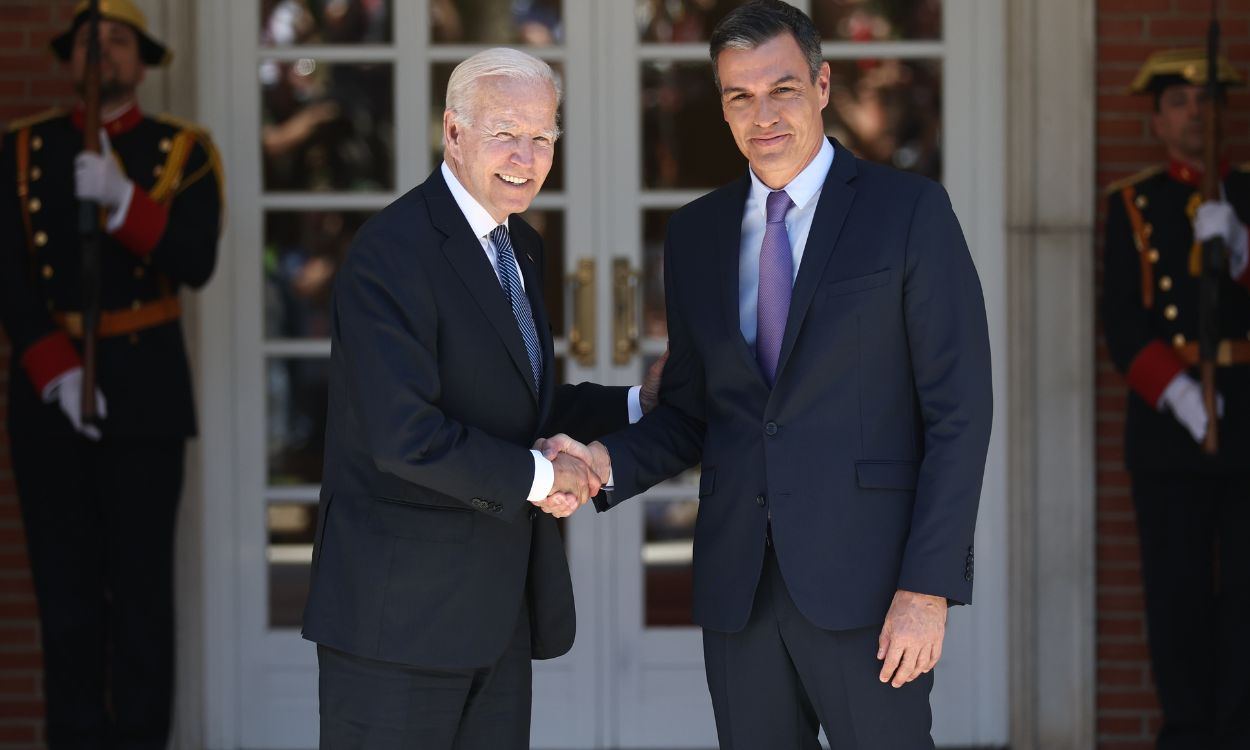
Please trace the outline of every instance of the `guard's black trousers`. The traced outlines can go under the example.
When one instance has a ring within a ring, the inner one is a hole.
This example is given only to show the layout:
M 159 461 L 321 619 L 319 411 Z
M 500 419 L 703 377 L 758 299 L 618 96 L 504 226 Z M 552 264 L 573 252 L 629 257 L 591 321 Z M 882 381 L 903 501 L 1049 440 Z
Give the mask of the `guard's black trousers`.
M 1250 655 L 1245 642 L 1250 622 L 1250 544 L 1245 536 L 1250 526 L 1250 475 L 1217 476 L 1193 474 L 1134 472 L 1132 482 L 1140 537 L 1149 644 L 1155 681 L 1164 720 L 1156 746 L 1162 750 L 1198 748 L 1228 750 L 1250 748 Z
M 45 679 L 44 683 L 48 746 L 54 750 L 74 748 L 164 749 L 169 732 L 173 685 L 173 543 L 176 512 L 182 484 L 185 439 L 108 439 L 96 444 L 81 438 L 48 438 L 13 433 L 12 463 L 24 521 L 35 592 L 40 612 Z

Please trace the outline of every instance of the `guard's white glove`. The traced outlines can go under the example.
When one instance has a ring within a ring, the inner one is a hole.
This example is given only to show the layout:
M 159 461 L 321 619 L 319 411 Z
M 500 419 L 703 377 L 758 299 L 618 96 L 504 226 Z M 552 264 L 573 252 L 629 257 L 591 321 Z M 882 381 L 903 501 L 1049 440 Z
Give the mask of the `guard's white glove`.
M 1173 379 L 1164 390 L 1159 406 L 1168 408 L 1179 422 L 1188 430 L 1195 441 L 1202 444 L 1206 434 L 1208 421 L 1201 385 L 1186 373 L 1179 373 Z M 1217 393 L 1216 398 L 1217 417 L 1222 419 L 1224 411 L 1224 401 L 1222 395 Z
M 76 195 L 78 199 L 94 201 L 103 206 L 111 213 L 116 213 L 124 205 L 128 205 L 133 186 L 132 182 L 122 171 L 111 152 L 111 145 L 105 131 L 101 128 L 100 137 L 101 154 L 97 154 L 85 151 L 78 154 L 75 160 Z
M 1200 243 L 1217 237 L 1223 239 L 1230 255 L 1230 275 L 1235 279 L 1240 278 L 1250 262 L 1250 233 L 1240 220 L 1232 206 L 1224 201 L 1206 201 L 1200 205 L 1194 220 L 1195 237 Z
M 83 371 L 80 366 L 66 372 L 46 386 L 43 394 L 44 402 L 57 401 L 62 411 L 79 433 L 91 440 L 98 441 L 101 436 L 97 426 L 89 424 L 84 424 L 82 419 L 81 396 Z M 106 401 L 98 386 L 95 391 L 97 417 L 102 419 L 106 417 Z

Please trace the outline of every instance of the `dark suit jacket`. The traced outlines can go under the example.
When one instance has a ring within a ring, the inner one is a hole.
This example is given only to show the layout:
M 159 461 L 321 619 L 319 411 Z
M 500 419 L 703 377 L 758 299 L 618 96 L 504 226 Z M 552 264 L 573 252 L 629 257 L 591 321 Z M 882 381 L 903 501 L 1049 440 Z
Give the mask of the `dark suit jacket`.
M 932 181 L 859 160 L 835 142 L 836 156 L 822 191 L 794 288 L 775 386 L 770 390 L 740 332 L 738 302 L 741 217 L 750 185 L 748 176 L 684 206 L 670 221 L 664 257 L 670 355 L 663 377 L 661 404 L 638 423 L 605 439 L 613 461 L 614 491 L 596 501 L 601 511 L 702 460 L 700 507 L 694 539 L 694 619 L 705 628 L 733 632 L 746 625 L 761 567 L 769 516 L 781 571 L 796 605 L 816 625 L 831 630 L 881 624 L 896 589 L 944 596 L 959 603 L 971 601 L 974 527 L 990 431 L 992 406 L 988 334 L 981 286 L 945 190 Z
M 492 664 L 502 653 L 515 628 L 523 597 L 528 595 L 534 658 L 554 658 L 570 649 L 575 631 L 572 592 L 561 536 L 554 520 L 526 502 L 534 471 L 529 447 L 538 436 L 563 431 L 589 438 L 627 425 L 626 388 L 555 385 L 551 332 L 542 299 L 542 245 L 538 234 L 515 215 L 510 221 L 511 234 L 543 346 L 545 364 L 542 391 L 536 393 L 523 340 L 498 279 L 438 170 L 425 182 L 383 210 L 362 227 L 335 281 L 326 454 L 310 593 L 304 619 L 304 637 L 321 644 L 367 658 L 426 667 L 471 668 Z

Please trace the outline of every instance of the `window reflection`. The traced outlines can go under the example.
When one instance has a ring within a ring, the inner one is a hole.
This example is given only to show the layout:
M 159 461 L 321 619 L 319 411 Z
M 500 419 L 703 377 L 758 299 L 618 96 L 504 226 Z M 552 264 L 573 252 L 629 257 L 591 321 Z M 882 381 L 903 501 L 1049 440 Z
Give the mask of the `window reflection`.
M 372 214 L 368 212 L 316 211 L 297 212 L 275 211 L 265 214 L 265 243 L 262 257 L 264 285 L 265 331 L 268 339 L 329 338 L 329 301 L 333 278 L 356 232 Z
M 835 137 L 860 157 L 922 174 L 934 179 L 941 179 L 941 61 L 905 61 L 890 59 L 864 59 L 855 61 L 836 61 L 832 63 L 830 102 L 824 113 L 826 132 Z
M 563 42 L 562 0 L 431 0 L 430 13 L 433 41 L 438 43 L 510 44 L 542 47 L 555 45 Z
M 393 67 L 388 64 L 346 64 L 324 63 L 307 58 L 293 61 L 264 61 L 259 70 L 262 86 L 262 147 L 265 191 L 385 191 L 394 187 L 394 146 Z
M 270 486 L 317 485 L 321 483 L 328 398 L 328 360 L 323 358 L 273 358 L 266 367 L 268 482 Z
M 302 623 L 302 614 L 307 598 L 317 511 L 315 504 L 275 503 L 267 507 L 268 542 L 267 555 L 269 578 L 269 627 L 274 628 L 299 628 Z
M 392 40 L 392 0 L 262 0 L 260 5 L 261 33 L 261 45 L 267 47 L 307 44 L 385 44 Z
M 641 70 L 642 147 L 642 175 L 644 188 L 663 189 L 713 188 L 743 175 L 747 165 L 737 148 L 725 122 L 708 63 L 645 62 Z
M 643 214 L 643 252 L 642 265 L 643 271 L 641 280 L 643 312 L 642 317 L 642 335 L 647 338 L 658 339 L 667 339 L 665 297 L 663 271 L 663 257 L 668 221 L 674 212 L 670 210 L 645 210 Z
M 644 583 L 645 593 L 644 622 L 647 627 L 692 626 L 693 558 L 693 538 L 699 503 L 697 499 L 647 501 L 644 506 L 644 540 L 641 555 L 644 568 Z
M 431 149 L 431 165 L 439 165 L 443 160 L 442 138 L 447 86 L 452 72 L 458 63 L 436 64 L 431 66 L 431 100 L 429 106 Z M 557 142 L 552 166 L 547 178 L 542 187 L 543 194 L 562 190 L 564 186 L 564 152 L 566 148 L 562 137 L 561 142 Z M 563 69 L 561 64 L 548 61 L 558 78 L 563 78 Z M 558 121 L 563 128 L 563 104 L 557 113 Z
M 641 42 L 650 43 L 683 43 L 707 41 L 716 25 L 732 10 L 742 4 L 746 0 L 636 0 L 636 19 Z
M 933 40 L 941 38 L 941 0 L 811 0 L 811 16 L 825 40 L 840 41 L 874 41 L 899 39 L 914 40 Z

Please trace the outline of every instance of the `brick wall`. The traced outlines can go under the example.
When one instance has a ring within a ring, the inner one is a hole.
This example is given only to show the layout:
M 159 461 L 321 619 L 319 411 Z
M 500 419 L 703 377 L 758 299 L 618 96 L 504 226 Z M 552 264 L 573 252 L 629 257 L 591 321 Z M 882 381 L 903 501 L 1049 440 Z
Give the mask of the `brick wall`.
M 1100 750 L 1147 750 L 1159 722 L 1146 649 L 1135 523 L 1129 492 L 1129 479 L 1123 468 L 1122 438 L 1125 387 L 1109 360 L 1099 320 L 1097 335 L 1097 609 L 1097 728 Z M 1211 0 L 1098 0 L 1097 5 L 1097 177 L 1100 186 L 1163 160 L 1163 151 L 1154 142 L 1149 127 L 1150 100 L 1124 94 L 1142 61 L 1156 48 L 1204 45 Z M 1244 75 L 1250 73 L 1250 0 L 1218 0 L 1224 44 L 1223 49 Z M 1228 154 L 1236 161 L 1250 160 L 1250 93 L 1231 95 L 1226 132 Z M 1101 289 L 1102 214 L 1106 206 L 1100 206 L 1097 244 L 1099 284 Z
M 36 607 L 31 587 L 21 524 L 9 458 L 9 438 L 3 424 L 7 412 L 8 344 L 0 333 L 0 613 L 0 718 L 0 749 L 13 750 L 43 747 L 41 680 Z M 72 86 L 64 68 L 52 57 L 47 48 L 48 41 L 68 24 L 72 14 L 73 0 L 0 0 L 0 124 L 72 100 Z

